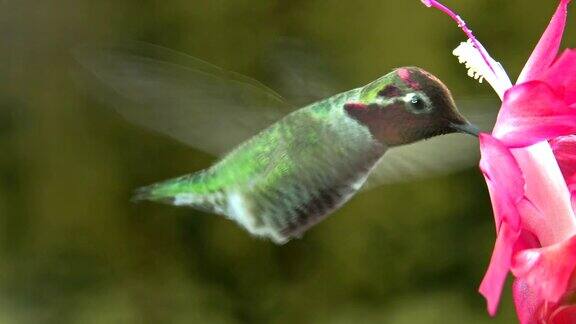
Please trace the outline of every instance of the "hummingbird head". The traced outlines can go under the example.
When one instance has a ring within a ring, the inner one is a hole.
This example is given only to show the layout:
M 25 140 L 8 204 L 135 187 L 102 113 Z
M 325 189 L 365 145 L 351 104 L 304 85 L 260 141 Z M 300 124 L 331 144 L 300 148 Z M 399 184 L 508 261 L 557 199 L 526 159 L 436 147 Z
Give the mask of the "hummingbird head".
M 407 144 L 439 135 L 458 132 L 465 133 L 478 136 L 478 129 L 467 121 L 458 111 L 448 88 L 437 78 L 431 74 L 417 67 L 404 67 L 399 68 L 363 87 L 361 91 L 359 101 L 346 104 L 345 109 L 350 116 L 367 127 L 376 139 L 389 146 L 394 146 Z

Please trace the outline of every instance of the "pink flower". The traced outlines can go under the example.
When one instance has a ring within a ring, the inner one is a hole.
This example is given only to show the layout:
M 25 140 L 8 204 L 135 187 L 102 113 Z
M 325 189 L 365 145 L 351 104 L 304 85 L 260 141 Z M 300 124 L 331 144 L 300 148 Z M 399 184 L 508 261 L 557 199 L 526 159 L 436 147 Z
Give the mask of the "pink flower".
M 460 17 L 435 0 L 421 0 L 428 6 L 438 8 L 457 21 L 470 40 L 460 45 L 453 53 L 469 68 L 469 75 L 481 81 L 486 79 L 503 101 L 496 124 L 491 134 L 480 134 L 480 147 L 482 155 L 480 167 L 485 177 L 493 206 L 497 237 L 491 261 L 480 287 L 480 293 L 486 298 L 490 315 L 495 315 L 504 281 L 510 271 L 515 277 L 513 288 L 516 310 L 521 323 L 576 323 L 576 219 L 574 211 L 576 207 L 576 134 L 576 94 L 576 50 L 569 49 L 557 56 L 565 25 L 569 0 L 561 0 L 551 21 L 521 73 L 516 84 L 512 85 L 502 66 L 494 60 L 476 39 Z

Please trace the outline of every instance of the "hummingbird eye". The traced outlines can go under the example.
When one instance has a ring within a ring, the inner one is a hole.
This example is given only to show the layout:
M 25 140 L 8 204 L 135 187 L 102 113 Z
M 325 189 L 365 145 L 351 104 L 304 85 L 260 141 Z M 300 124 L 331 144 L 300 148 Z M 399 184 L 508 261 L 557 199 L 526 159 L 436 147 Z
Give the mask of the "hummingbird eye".
M 429 106 L 428 108 L 427 102 L 423 97 L 417 94 L 412 94 L 406 99 L 407 105 L 409 110 L 414 113 L 417 114 L 428 112 L 430 111 Z

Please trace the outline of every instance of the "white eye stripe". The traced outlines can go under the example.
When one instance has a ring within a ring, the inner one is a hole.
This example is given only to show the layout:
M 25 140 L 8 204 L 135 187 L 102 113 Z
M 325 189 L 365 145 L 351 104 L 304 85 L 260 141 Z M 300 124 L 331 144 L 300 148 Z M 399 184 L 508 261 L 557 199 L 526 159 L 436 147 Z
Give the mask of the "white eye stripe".
M 375 103 L 381 106 L 385 106 L 393 103 L 398 99 L 394 98 L 388 98 L 378 97 L 375 99 Z
M 409 93 L 405 95 L 402 98 L 402 100 L 406 103 L 410 103 L 417 95 L 416 93 Z
M 411 92 L 402 96 L 394 97 L 393 98 L 377 97 L 374 101 L 377 105 L 381 106 L 385 106 L 399 102 L 404 102 L 410 111 L 416 113 L 420 113 L 429 112 L 431 109 L 431 105 L 430 101 L 426 95 L 422 93 L 418 92 Z M 424 109 L 418 110 L 412 108 L 419 100 L 423 105 Z
M 391 97 L 393 98 L 377 97 L 374 102 L 380 105 L 385 105 L 394 103 L 400 101 L 407 103 L 411 103 L 414 98 L 415 97 L 419 95 L 415 93 L 409 93 L 403 96 Z

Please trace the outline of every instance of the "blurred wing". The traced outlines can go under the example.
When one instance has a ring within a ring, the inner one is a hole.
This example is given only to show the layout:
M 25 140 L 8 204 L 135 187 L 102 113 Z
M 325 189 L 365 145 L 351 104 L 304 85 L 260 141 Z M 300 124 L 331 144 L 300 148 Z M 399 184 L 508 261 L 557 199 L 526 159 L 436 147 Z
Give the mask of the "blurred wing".
M 315 47 L 314 43 L 292 38 L 278 38 L 266 52 L 263 60 L 264 68 L 271 86 L 278 91 L 292 103 L 301 106 L 306 105 L 331 96 L 342 91 L 348 90 L 339 77 L 335 65 L 329 61 L 335 55 L 328 55 Z
M 170 136 L 191 146 L 216 155 L 224 153 L 289 113 L 294 108 L 285 102 L 278 94 L 257 81 L 235 73 L 227 71 L 193 57 L 170 50 L 152 45 L 137 43 L 123 46 L 99 47 L 81 47 L 74 52 L 75 58 L 114 94 L 105 97 L 123 117 L 132 122 Z
M 392 149 L 386 152 L 383 158 L 369 177 L 364 189 L 370 189 L 380 185 L 400 182 L 404 182 L 446 174 L 477 165 L 480 157 L 478 139 L 472 136 L 461 134 L 448 134 L 412 144 Z M 475 124 L 484 131 L 489 132 L 494 125 L 499 107 L 499 103 L 494 100 L 482 99 L 464 100 L 458 105 L 461 113 L 471 122 Z

